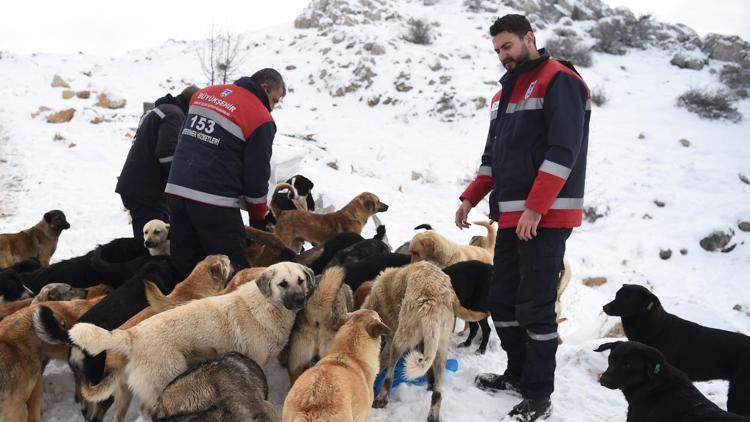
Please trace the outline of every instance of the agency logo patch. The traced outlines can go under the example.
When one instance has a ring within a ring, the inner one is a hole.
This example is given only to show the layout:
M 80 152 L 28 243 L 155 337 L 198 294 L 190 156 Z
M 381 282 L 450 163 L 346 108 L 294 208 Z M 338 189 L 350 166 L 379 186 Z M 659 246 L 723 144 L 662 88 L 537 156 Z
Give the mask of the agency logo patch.
M 524 99 L 528 99 L 531 95 L 537 83 L 537 80 L 534 80 L 529 86 L 525 94 Z
M 499 105 L 500 101 L 496 101 L 492 103 L 491 108 L 491 112 L 497 111 L 499 109 Z

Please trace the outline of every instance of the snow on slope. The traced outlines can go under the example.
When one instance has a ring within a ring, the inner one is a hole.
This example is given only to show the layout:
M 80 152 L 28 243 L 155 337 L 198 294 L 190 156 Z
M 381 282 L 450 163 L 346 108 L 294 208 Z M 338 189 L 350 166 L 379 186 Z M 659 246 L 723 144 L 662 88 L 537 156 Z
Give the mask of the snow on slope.
M 749 235 L 737 229 L 738 220 L 750 221 L 750 187 L 737 178 L 738 173 L 750 174 L 747 145 L 750 124 L 703 120 L 675 106 L 675 98 L 690 87 L 716 86 L 720 62 L 712 60 L 703 71 L 682 70 L 668 64 L 673 54 L 668 48 L 631 49 L 624 56 L 594 54 L 594 67 L 578 69 L 591 87 L 603 87 L 611 101 L 592 111 L 586 203 L 607 215 L 574 231 L 568 243 L 568 257 L 573 264 L 574 278 L 562 299 L 566 320 L 559 328 L 565 342 L 559 349 L 553 421 L 625 421 L 626 402 L 620 393 L 599 387 L 597 377 L 606 367 L 606 355 L 591 352 L 617 321 L 602 314 L 601 308 L 624 282 L 651 286 L 669 312 L 706 325 L 750 334 Z M 420 2 L 371 1 L 381 11 L 380 20 L 354 13 L 359 25 L 295 30 L 291 24 L 244 36 L 248 47 L 244 67 L 250 73 L 264 66 L 280 69 L 291 89 L 281 108 L 273 113 L 279 129 L 274 152 L 278 179 L 299 171 L 313 180 L 324 204 L 340 207 L 360 191 L 373 191 L 392 207 L 381 216 L 394 247 L 411 238 L 415 225 L 427 222 L 456 241 L 465 242 L 481 228 L 459 231 L 452 223 L 458 196 L 477 168 L 485 140 L 489 114 L 481 99 L 488 103 L 502 74 L 486 31 L 494 17 L 515 10 L 504 6 L 494 12 L 466 13 L 462 0 L 444 0 L 428 8 Z M 158 48 L 135 51 L 115 59 L 82 55 L 18 55 L 4 52 L 0 61 L 0 91 L 5 99 L 0 105 L 0 232 L 17 231 L 35 224 L 48 209 L 63 209 L 73 227 L 62 234 L 55 260 L 80 255 L 99 243 L 130 233 L 126 215 L 113 189 L 141 111 L 141 103 L 203 79 L 192 43 L 170 42 Z M 477 372 L 502 371 L 506 360 L 495 335 L 485 356 L 451 346 L 451 356 L 460 360 L 460 371 L 445 376 L 442 414 L 445 420 L 486 421 L 500 419 L 520 398 L 503 394 L 491 396 L 472 387 Z M 52 363 L 45 376 L 45 420 L 81 420 L 72 395 L 72 378 L 63 364 Z M 387 409 L 372 410 L 371 420 L 424 420 L 430 403 L 424 387 L 398 386 Z M 61 99 L 60 89 L 48 86 L 54 74 L 60 74 L 77 90 L 107 91 L 128 99 L 125 109 L 110 111 L 93 106 L 94 99 Z M 400 39 L 410 16 L 440 23 L 436 40 L 429 46 L 412 45 Z M 734 228 L 737 246 L 731 253 L 708 253 L 698 246 L 699 240 L 714 231 Z M 78 110 L 71 123 L 54 125 L 30 116 L 41 104 L 56 110 L 72 106 Z M 279 409 L 289 385 L 283 371 L 275 365 L 268 369 L 272 399 Z M 719 405 L 725 406 L 726 382 L 706 382 L 697 386 Z M 606 276 L 609 282 L 595 289 L 582 285 L 582 279 L 595 276 Z M 537 32 L 540 47 L 552 36 L 553 24 Z M 488 210 L 484 202 L 469 217 L 482 218 Z M 95 126 L 88 122 L 98 114 L 112 120 Z M 572 24 L 582 34 L 593 22 L 583 21 Z M 738 102 L 740 111 L 750 117 L 750 101 Z M 670 260 L 659 259 L 661 248 L 673 250 Z M 377 43 L 386 53 L 378 54 L 371 43 Z M 678 143 L 682 138 L 690 140 L 689 148 Z M 368 224 L 364 234 L 371 235 L 375 228 Z

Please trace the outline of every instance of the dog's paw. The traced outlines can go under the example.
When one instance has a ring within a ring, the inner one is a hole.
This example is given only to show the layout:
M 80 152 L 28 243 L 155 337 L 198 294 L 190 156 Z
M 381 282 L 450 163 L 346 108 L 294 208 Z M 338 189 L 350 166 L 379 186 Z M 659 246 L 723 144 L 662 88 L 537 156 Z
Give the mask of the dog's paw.
M 471 342 L 470 341 L 467 341 L 460 343 L 456 346 L 460 348 L 465 348 L 470 346 L 471 344 Z
M 480 346 L 475 352 L 476 355 L 484 355 L 486 352 L 486 348 L 481 348 Z
M 374 408 L 384 408 L 388 403 L 388 399 L 387 395 L 382 397 L 380 395 L 374 399 L 372 406 Z

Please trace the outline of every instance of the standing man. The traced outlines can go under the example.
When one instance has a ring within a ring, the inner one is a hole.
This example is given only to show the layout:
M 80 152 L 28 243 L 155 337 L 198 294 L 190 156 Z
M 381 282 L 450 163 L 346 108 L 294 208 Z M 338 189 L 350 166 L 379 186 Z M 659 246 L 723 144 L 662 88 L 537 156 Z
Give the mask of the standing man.
M 181 276 L 186 277 L 200 260 L 211 254 L 226 254 L 237 268 L 247 267 L 245 231 L 240 209 L 247 209 L 252 227 L 264 227 L 272 144 L 277 129 L 270 112 L 286 93 L 285 82 L 275 69 L 263 69 L 248 77 L 242 77 L 232 84 L 210 86 L 197 92 L 192 98 L 187 116 L 180 135 L 166 189 L 172 218 L 170 230 L 170 255 Z
M 565 250 L 565 243 L 573 228 L 581 225 L 590 113 L 590 93 L 585 83 L 571 64 L 550 57 L 544 49 L 537 50 L 534 32 L 525 16 L 510 14 L 496 20 L 490 28 L 494 49 L 507 71 L 500 80 L 502 88 L 491 101 L 491 125 L 477 177 L 460 196 L 461 204 L 455 215 L 455 223 L 460 228 L 468 227 L 467 214 L 490 190 L 490 218 L 500 222 L 494 256 L 494 279 L 490 293 L 490 311 L 503 348 L 509 357 L 505 374 L 480 374 L 474 380 L 478 388 L 489 391 L 506 390 L 520 391 L 523 400 L 508 413 L 519 421 L 532 421 L 549 416 L 552 412 L 550 396 L 554 389 L 555 357 L 558 337 L 555 310 L 555 298 Z
M 191 97 L 200 88 L 190 85 L 175 97 L 170 94 L 156 100 L 155 107 L 146 113 L 141 119 L 132 144 L 118 180 L 115 191 L 120 194 L 123 204 L 130 211 L 134 238 L 143 241 L 143 227 L 149 220 L 158 219 L 168 223 L 169 219 L 167 200 L 164 191 L 179 133 L 185 119 Z

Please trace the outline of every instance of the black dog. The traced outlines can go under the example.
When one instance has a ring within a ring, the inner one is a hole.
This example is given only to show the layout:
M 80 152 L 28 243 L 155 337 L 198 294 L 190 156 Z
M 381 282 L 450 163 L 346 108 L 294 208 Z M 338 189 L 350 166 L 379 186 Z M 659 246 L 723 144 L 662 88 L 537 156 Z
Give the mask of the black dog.
M 314 183 L 307 178 L 301 175 L 297 175 L 285 181 L 294 187 L 297 195 L 297 197 L 304 197 L 307 205 L 307 211 L 314 212 L 315 208 L 315 203 L 310 190 L 314 187 Z M 276 192 L 272 198 L 272 209 L 274 208 L 279 209 L 284 211 L 297 209 L 294 203 L 293 199 L 295 199 L 294 192 Z
M 600 384 L 606 388 L 622 390 L 628 403 L 627 422 L 731 422 L 750 421 L 750 418 L 726 412 L 702 395 L 683 372 L 668 363 L 660 352 L 656 349 L 637 342 L 616 342 L 603 344 L 594 351 L 612 350 L 609 356 L 609 366 L 600 379 Z
M 356 262 L 366 258 L 372 255 L 379 254 L 388 253 L 392 250 L 388 245 L 379 239 L 374 238 L 372 239 L 365 239 L 338 251 L 330 261 L 328 266 L 341 266 L 347 264 Z
M 332 258 L 341 250 L 365 239 L 357 233 L 345 232 L 337 235 L 326 242 L 321 246 L 316 246 L 300 254 L 294 261 L 295 262 L 306 266 L 312 269 L 316 275 L 320 275 L 328 265 Z
M 117 288 L 130 278 L 140 267 L 151 259 L 147 250 L 142 243 L 132 238 L 118 238 L 98 247 L 82 256 L 72 258 L 55 263 L 47 267 L 30 272 L 20 273 L 11 269 L 0 272 L 0 295 L 4 296 L 6 301 L 17 300 L 27 291 L 36 295 L 47 284 L 55 282 L 67 283 L 75 288 L 82 288 L 89 287 L 102 283 Z
M 343 264 L 345 271 L 345 276 L 344 281 L 351 289 L 355 293 L 362 283 L 374 280 L 381 272 L 387 268 L 404 266 L 410 263 L 411 257 L 408 255 L 397 253 L 378 253 L 366 257 L 360 260 Z
M 41 268 L 41 264 L 37 258 L 30 258 L 23 261 L 16 263 L 10 267 L 0 269 L 0 272 L 7 270 L 12 270 L 18 273 L 22 273 L 29 272 L 37 270 Z
M 397 248 L 395 252 L 398 253 L 406 254 L 410 254 L 409 248 L 410 246 L 410 241 L 407 241 Z M 422 229 L 427 230 L 433 230 L 432 226 L 430 224 L 424 223 L 415 227 L 414 230 L 418 230 Z
M 476 260 L 470 260 L 457 263 L 442 269 L 450 277 L 452 286 L 462 306 L 470 310 L 482 312 L 489 312 L 489 305 L 488 301 L 490 285 L 493 279 L 493 266 Z M 488 318 L 476 322 L 469 322 L 469 334 L 465 342 L 461 343 L 458 347 L 469 347 L 472 342 L 480 326 L 482 331 L 482 340 L 476 354 L 484 354 L 491 334 Z
M 154 256 L 127 281 L 119 287 L 111 292 L 100 302 L 79 318 L 78 322 L 88 322 L 108 330 L 115 329 L 149 305 L 145 296 L 144 280 L 148 280 L 155 283 L 163 294 L 169 294 L 177 283 L 182 280 L 177 280 L 177 272 L 168 256 Z M 76 380 L 84 379 L 89 384 L 94 385 L 99 383 L 104 375 L 106 352 L 92 356 L 73 345 L 69 358 L 69 364 Z M 61 327 L 51 311 L 47 307 L 40 306 L 39 315 L 33 315 L 42 324 L 35 329 L 39 337 L 52 344 L 70 344 L 67 332 L 68 327 Z M 85 415 L 92 411 L 90 406 L 102 406 L 81 401 L 82 410 Z
M 611 316 L 620 316 L 627 338 L 656 348 L 661 351 L 670 363 L 685 373 L 692 381 L 703 381 L 715 379 L 729 380 L 729 388 L 727 406 L 730 412 L 750 416 L 750 337 L 738 333 L 706 327 L 682 319 L 665 311 L 656 296 L 643 286 L 633 285 L 625 285 L 617 292 L 615 300 L 603 306 L 604 313 Z

